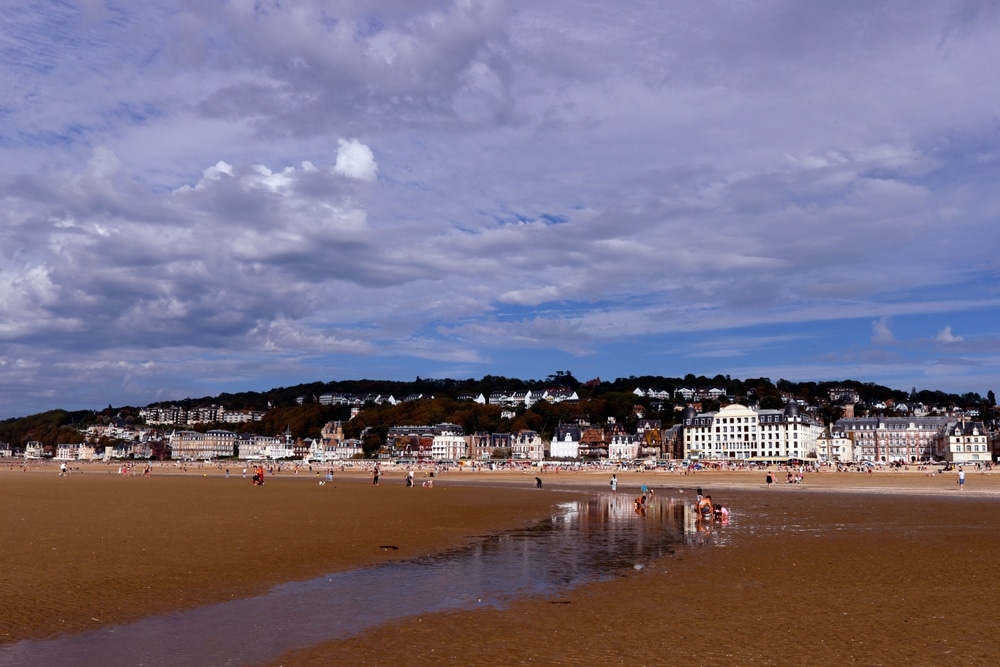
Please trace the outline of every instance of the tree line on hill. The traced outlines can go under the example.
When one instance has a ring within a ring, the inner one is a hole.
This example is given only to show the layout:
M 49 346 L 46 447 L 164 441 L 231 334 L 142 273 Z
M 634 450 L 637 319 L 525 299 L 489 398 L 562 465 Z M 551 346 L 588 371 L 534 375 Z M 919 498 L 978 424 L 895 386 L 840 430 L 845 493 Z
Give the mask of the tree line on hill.
M 361 439 L 366 451 L 375 451 L 391 426 L 455 423 L 467 432 L 514 432 L 528 428 L 548 439 L 559 425 L 584 420 L 594 424 L 607 424 L 610 418 L 631 432 L 638 417 L 634 408 L 641 405 L 644 418 L 658 419 L 666 429 L 681 417 L 672 399 L 659 400 L 636 396 L 635 388 L 656 389 L 672 393 L 681 386 L 696 389 L 718 388 L 741 402 L 748 398 L 765 409 L 782 409 L 787 395 L 820 407 L 823 420 L 829 424 L 842 416 L 844 407 L 828 402 L 829 389 L 840 388 L 855 390 L 860 398 L 857 414 L 864 414 L 866 406 L 885 402 L 980 409 L 984 419 L 997 404 L 992 390 L 984 398 L 976 393 L 957 394 L 928 390 L 904 392 L 875 384 L 849 380 L 834 382 L 795 382 L 765 378 L 736 379 L 721 375 L 711 377 L 688 375 L 682 378 L 644 376 L 582 382 L 566 371 L 559 371 L 542 380 L 524 380 L 488 375 L 478 380 L 416 378 L 410 382 L 361 379 L 310 383 L 258 392 L 225 393 L 215 396 L 156 403 L 150 406 L 177 406 L 188 409 L 217 403 L 229 410 L 251 409 L 266 412 L 263 421 L 223 426 L 237 432 L 274 436 L 289 431 L 296 437 L 317 438 L 324 423 L 337 420 L 344 422 L 345 437 Z M 75 411 L 55 410 L 26 417 L 0 421 L 0 441 L 22 448 L 27 441 L 38 441 L 50 449 L 59 444 L 83 442 L 82 429 L 95 424 L 141 425 L 140 408 L 127 406 L 116 408 L 109 406 L 101 411 Z M 518 407 L 511 418 L 498 406 L 458 400 L 459 396 L 533 390 L 569 388 L 576 392 L 580 401 L 552 404 L 542 401 L 529 408 Z M 318 398 L 327 393 L 393 396 L 398 400 L 416 394 L 435 398 L 395 404 L 368 405 L 352 420 L 350 406 L 322 404 Z M 718 410 L 721 401 L 702 402 L 703 411 Z M 204 431 L 221 425 L 201 424 L 184 427 Z

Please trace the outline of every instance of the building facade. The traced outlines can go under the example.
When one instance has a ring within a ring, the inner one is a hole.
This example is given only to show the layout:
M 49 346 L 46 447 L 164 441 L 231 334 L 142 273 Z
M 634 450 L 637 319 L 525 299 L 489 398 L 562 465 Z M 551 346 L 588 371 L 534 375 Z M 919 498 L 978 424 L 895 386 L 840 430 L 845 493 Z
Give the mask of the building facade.
M 938 459 L 938 443 L 951 418 L 942 416 L 934 417 L 895 417 L 873 416 L 837 420 L 835 426 L 852 441 L 855 461 L 867 461 L 875 463 L 908 463 Z
M 818 454 L 817 442 L 824 430 L 821 425 L 803 413 L 796 403 L 790 401 L 784 410 L 755 410 L 739 404 L 725 406 L 717 412 L 699 413 L 689 406 L 684 412 L 683 433 L 684 457 L 695 461 L 783 461 L 816 458 Z

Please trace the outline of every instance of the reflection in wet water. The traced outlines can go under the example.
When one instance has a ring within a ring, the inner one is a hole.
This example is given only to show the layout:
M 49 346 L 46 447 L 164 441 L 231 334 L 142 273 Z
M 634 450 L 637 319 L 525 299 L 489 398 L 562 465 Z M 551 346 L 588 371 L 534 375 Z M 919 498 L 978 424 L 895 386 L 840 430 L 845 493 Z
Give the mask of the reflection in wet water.
M 350 635 L 392 620 L 425 613 L 487 605 L 502 606 L 513 598 L 530 595 L 551 595 L 578 585 L 618 575 L 669 554 L 686 541 L 705 542 L 715 537 L 696 524 L 689 506 L 678 498 L 656 497 L 642 514 L 636 512 L 631 496 L 619 494 L 600 494 L 579 502 L 563 503 L 552 518 L 533 526 L 487 537 L 472 546 L 432 556 L 279 585 L 264 597 L 228 602 L 183 612 L 147 618 L 136 623 L 45 641 L 25 641 L 0 647 L 0 665 L 76 664 L 127 665 L 251 665 L 272 660 L 287 651 Z

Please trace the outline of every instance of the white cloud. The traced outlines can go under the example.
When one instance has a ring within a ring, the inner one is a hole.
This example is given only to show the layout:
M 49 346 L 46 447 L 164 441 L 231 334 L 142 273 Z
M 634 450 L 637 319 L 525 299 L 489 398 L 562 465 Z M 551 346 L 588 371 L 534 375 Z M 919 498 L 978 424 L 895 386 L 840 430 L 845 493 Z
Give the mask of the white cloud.
M 947 326 L 936 334 L 935 339 L 938 342 L 947 344 L 950 343 L 959 342 L 964 340 L 963 336 L 955 335 L 952 331 L 952 326 Z
M 378 166 L 374 159 L 374 155 L 370 148 L 355 139 L 345 140 L 338 141 L 339 145 L 334 171 L 344 176 L 358 180 L 367 181 L 373 181 L 377 178 Z
M 883 317 L 878 320 L 872 322 L 872 332 L 871 343 L 878 345 L 889 345 L 897 342 L 894 334 L 891 328 L 893 322 L 887 317 Z

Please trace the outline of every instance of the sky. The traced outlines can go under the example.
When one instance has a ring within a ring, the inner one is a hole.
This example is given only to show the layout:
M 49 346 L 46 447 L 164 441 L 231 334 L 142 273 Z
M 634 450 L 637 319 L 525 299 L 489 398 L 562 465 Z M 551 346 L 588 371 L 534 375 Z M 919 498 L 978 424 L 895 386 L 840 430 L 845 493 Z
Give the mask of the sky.
M 695 375 L 818 381 L 852 379 L 896 388 L 981 393 L 1000 387 L 1000 82 L 1000 7 L 995 0 L 810 1 L 538 0 L 6 0 L 0 25 L 0 419 L 55 409 L 98 409 L 334 380 L 509 377 L 538 380 L 563 370 L 579 379 Z

